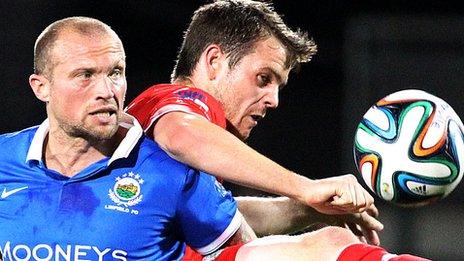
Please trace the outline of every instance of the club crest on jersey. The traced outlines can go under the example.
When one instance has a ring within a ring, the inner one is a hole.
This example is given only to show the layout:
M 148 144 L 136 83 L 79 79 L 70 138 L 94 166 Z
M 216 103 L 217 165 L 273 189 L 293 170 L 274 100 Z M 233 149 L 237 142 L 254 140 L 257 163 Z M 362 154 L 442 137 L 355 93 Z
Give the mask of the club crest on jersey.
M 113 189 L 109 189 L 109 196 L 111 200 L 119 206 L 123 206 L 127 207 L 134 206 L 141 202 L 143 197 L 141 193 L 141 186 L 145 181 L 139 176 L 141 175 L 131 172 L 121 175 L 115 179 L 116 181 Z

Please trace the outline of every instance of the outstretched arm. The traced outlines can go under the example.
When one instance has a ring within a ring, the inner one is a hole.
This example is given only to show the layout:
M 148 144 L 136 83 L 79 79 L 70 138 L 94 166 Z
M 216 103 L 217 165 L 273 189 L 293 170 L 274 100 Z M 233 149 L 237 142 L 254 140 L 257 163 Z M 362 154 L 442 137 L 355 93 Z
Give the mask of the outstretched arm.
M 291 234 L 302 230 L 315 223 L 322 221 L 324 215 L 294 200 L 284 197 L 235 197 L 240 211 L 248 223 L 259 237 L 270 235 L 283 234 Z
M 294 200 L 284 197 L 269 198 L 257 197 L 235 197 L 240 211 L 250 225 L 258 236 L 262 236 L 294 233 L 303 230 L 313 224 L 321 223 L 346 227 L 350 229 L 357 235 L 365 239 L 367 242 L 378 245 L 380 243 L 377 232 L 383 229 L 383 225 L 376 219 L 378 212 L 373 204 L 368 210 L 361 213 L 357 213 L 340 215 L 331 215 L 323 214 Z
M 276 194 L 283 195 L 300 200 L 303 193 L 303 189 L 310 180 L 286 169 L 259 153 L 225 130 L 199 116 L 180 112 L 171 112 L 161 117 L 153 127 L 153 136 L 156 142 L 172 157 L 193 167 L 234 183 L 257 189 Z
M 199 116 L 182 112 L 170 112 L 160 117 L 152 129 L 155 141 L 169 154 L 174 158 L 191 166 L 231 182 L 291 198 L 314 208 L 321 213 L 332 214 L 357 213 L 362 212 L 373 204 L 373 198 L 362 187 L 352 175 L 348 175 L 318 180 L 312 180 L 288 170 L 259 153 L 225 130 Z

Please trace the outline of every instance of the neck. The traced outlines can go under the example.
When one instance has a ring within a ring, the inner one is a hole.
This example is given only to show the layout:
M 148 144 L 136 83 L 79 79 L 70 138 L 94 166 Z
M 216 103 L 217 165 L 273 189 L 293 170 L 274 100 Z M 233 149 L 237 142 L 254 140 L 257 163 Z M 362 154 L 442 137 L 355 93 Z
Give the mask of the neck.
M 49 134 L 44 142 L 44 153 L 43 157 L 47 168 L 52 169 L 68 177 L 72 177 L 73 176 L 90 165 L 106 157 L 111 156 L 119 143 L 120 138 L 114 138 L 109 140 L 99 141 L 92 141 L 79 137 L 71 137 L 65 134 L 50 130 Z
M 192 87 L 203 90 L 204 91 L 211 95 L 222 104 L 222 102 L 221 98 L 218 94 L 218 92 L 211 84 L 206 81 L 194 76 L 190 76 L 188 77 L 180 77 L 173 81 L 172 83 L 174 84 Z
M 171 82 L 173 83 L 171 84 L 182 85 L 191 87 L 200 88 L 196 86 L 195 85 L 193 81 L 190 77 L 180 77 Z
M 180 77 L 174 80 L 172 83 L 175 84 L 198 88 L 206 92 L 217 100 L 221 105 L 223 109 L 226 116 L 227 125 L 226 130 L 233 134 L 235 136 L 243 141 L 245 140 L 240 134 L 236 127 L 227 119 L 227 113 L 225 110 L 226 107 L 224 103 L 224 100 L 221 94 L 220 90 L 214 88 L 212 84 L 208 84 L 207 81 L 201 80 L 201 77 L 196 77 L 195 75 L 187 77 Z

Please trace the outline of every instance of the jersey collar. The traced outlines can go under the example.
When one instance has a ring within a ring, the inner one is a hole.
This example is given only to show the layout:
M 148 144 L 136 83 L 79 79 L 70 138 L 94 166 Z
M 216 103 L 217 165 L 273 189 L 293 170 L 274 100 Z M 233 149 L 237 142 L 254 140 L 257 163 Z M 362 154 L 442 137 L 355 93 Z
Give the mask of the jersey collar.
M 108 161 L 107 165 L 111 164 L 115 160 L 123 158 L 127 158 L 130 153 L 133 149 L 139 140 L 143 133 L 143 129 L 135 118 L 127 114 L 125 115 L 128 116 L 128 122 L 120 122 L 120 127 L 128 129 L 126 135 L 114 152 L 110 159 Z M 33 138 L 26 158 L 26 162 L 33 161 L 42 161 L 43 145 L 45 139 L 49 131 L 49 122 L 48 117 L 38 128 Z

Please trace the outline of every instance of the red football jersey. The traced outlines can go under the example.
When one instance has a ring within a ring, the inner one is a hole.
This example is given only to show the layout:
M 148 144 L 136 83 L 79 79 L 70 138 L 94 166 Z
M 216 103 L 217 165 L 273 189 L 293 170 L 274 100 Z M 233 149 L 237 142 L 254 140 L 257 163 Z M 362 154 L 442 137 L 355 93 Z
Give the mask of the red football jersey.
M 215 124 L 223 128 L 227 126 L 224 112 L 222 107 L 217 100 L 203 90 L 187 86 L 170 84 L 159 84 L 150 87 L 132 101 L 126 109 L 127 113 L 133 116 L 138 120 L 145 131 L 152 127 L 154 122 L 163 115 L 169 112 L 178 111 L 200 115 Z

